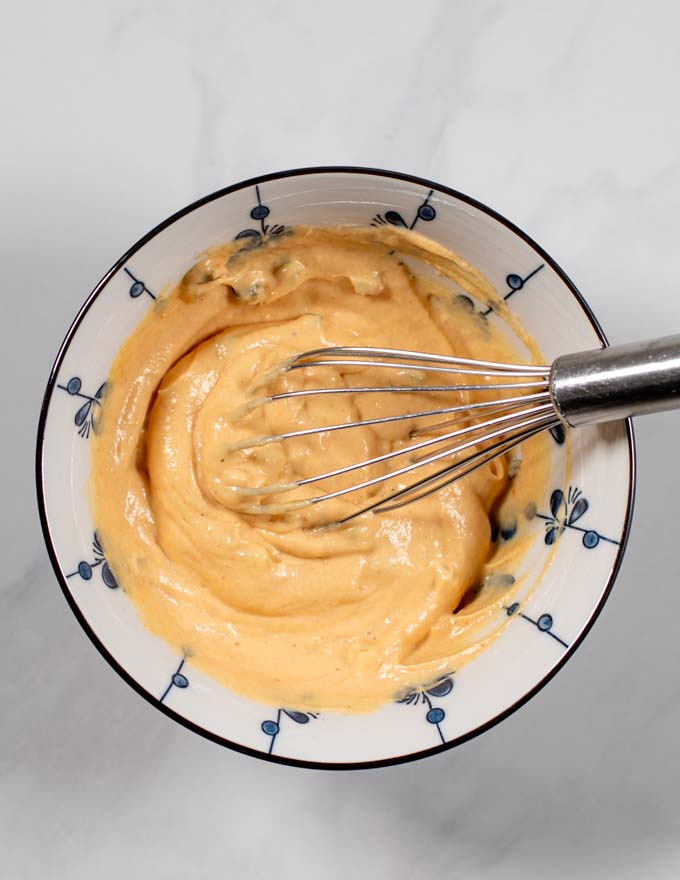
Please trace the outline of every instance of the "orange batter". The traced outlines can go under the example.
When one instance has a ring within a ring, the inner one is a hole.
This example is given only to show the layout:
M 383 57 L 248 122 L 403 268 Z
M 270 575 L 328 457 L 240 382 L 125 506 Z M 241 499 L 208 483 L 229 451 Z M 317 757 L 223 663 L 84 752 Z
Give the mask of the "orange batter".
M 289 483 L 403 446 L 416 421 L 321 434 L 253 448 L 237 448 L 249 439 L 310 425 L 323 425 L 452 403 L 453 394 L 337 395 L 273 403 L 237 417 L 242 404 L 265 393 L 300 388 L 385 384 L 431 384 L 432 374 L 337 367 L 298 371 L 274 378 L 264 390 L 259 381 L 285 359 L 304 350 L 337 345 L 368 345 L 499 360 L 522 360 L 508 338 L 508 323 L 536 359 L 536 349 L 482 276 L 448 251 L 416 234 L 392 230 L 299 228 L 251 247 L 237 241 L 210 251 L 169 295 L 159 301 L 125 343 L 113 364 L 92 453 L 92 499 L 96 529 L 115 577 L 139 611 L 146 626 L 214 678 L 244 696 L 287 708 L 367 711 L 456 669 L 488 644 L 511 586 L 514 561 L 527 544 L 521 533 L 508 544 L 492 543 L 492 520 L 509 521 L 543 490 L 548 472 L 545 437 L 528 441 L 510 479 L 508 459 L 501 459 L 428 498 L 393 512 L 362 516 L 346 526 L 325 531 L 312 527 L 348 514 L 414 479 L 405 479 L 282 515 L 246 512 L 243 507 L 309 497 L 376 474 L 374 469 L 262 499 L 245 495 L 237 488 Z M 484 320 L 461 292 L 491 305 L 505 322 Z M 416 259 L 425 269 L 413 274 Z

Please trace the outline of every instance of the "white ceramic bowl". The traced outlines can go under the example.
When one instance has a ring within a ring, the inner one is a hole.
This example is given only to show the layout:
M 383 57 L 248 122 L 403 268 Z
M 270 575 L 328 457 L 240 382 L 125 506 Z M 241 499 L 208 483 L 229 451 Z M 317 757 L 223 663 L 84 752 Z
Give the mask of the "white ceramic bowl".
M 519 229 L 485 206 L 448 188 L 421 179 L 379 170 L 334 167 L 304 169 L 273 174 L 231 186 L 188 206 L 159 225 L 122 256 L 90 294 L 65 337 L 49 379 L 40 420 L 37 453 L 38 499 L 46 544 L 58 579 L 75 615 L 98 650 L 130 685 L 167 715 L 207 738 L 252 755 L 290 764 L 328 768 L 355 768 L 396 763 L 436 753 L 481 733 L 519 707 L 553 676 L 581 642 L 604 604 L 621 561 L 629 529 L 634 489 L 634 446 L 629 422 L 571 433 L 571 465 L 567 468 L 564 437 L 553 437 L 551 486 L 531 519 L 538 536 L 515 575 L 524 575 L 522 596 L 498 614 L 514 618 L 497 641 L 477 659 L 430 688 L 368 716 L 300 713 L 276 706 L 268 707 L 238 697 L 195 669 L 144 628 L 132 606 L 114 580 L 95 536 L 86 494 L 89 463 L 88 434 L 99 403 L 100 390 L 118 348 L 147 311 L 158 292 L 180 278 L 205 247 L 238 236 L 258 236 L 276 226 L 389 223 L 411 227 L 448 246 L 480 269 L 504 296 L 550 360 L 563 352 L 600 347 L 607 342 L 587 304 L 552 258 Z

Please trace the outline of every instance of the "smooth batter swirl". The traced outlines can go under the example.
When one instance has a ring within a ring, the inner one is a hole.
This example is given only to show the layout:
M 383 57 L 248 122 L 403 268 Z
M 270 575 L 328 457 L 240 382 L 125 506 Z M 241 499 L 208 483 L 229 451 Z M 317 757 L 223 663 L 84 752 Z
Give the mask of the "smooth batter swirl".
M 344 527 L 325 531 L 313 527 L 345 515 L 414 480 L 407 477 L 283 515 L 243 512 L 254 504 L 308 498 L 381 473 L 375 466 L 322 483 L 255 500 L 240 489 L 294 482 L 402 447 L 416 422 L 370 426 L 239 449 L 248 440 L 301 427 L 331 424 L 456 403 L 452 393 L 345 394 L 282 401 L 243 412 L 242 405 L 264 393 L 260 380 L 287 358 L 306 350 L 335 345 L 367 345 L 500 360 L 520 359 L 504 334 L 472 308 L 468 294 L 492 306 L 537 354 L 488 284 L 472 267 L 423 237 L 393 231 L 301 228 L 251 247 L 236 242 L 210 251 L 171 294 L 160 300 L 122 348 L 113 365 L 92 452 L 93 507 L 97 531 L 116 579 L 137 607 L 147 627 L 224 685 L 250 698 L 288 708 L 367 711 L 454 670 L 488 644 L 502 624 L 498 610 L 512 588 L 511 561 L 526 545 L 521 535 L 505 545 L 492 541 L 493 522 L 513 521 L 545 482 L 547 461 L 543 437 L 526 443 L 518 473 L 502 458 L 424 500 L 392 512 L 361 517 Z M 265 393 L 304 388 L 423 384 L 416 370 L 388 371 L 336 366 L 287 374 L 271 379 Z M 421 260 L 430 270 L 416 276 L 403 257 Z M 447 276 L 458 288 L 442 284 L 435 274 Z

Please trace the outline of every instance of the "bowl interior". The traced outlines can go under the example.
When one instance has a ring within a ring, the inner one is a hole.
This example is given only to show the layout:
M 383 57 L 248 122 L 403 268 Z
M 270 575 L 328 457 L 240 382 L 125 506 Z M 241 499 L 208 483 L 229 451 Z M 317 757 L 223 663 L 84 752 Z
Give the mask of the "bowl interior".
M 236 696 L 202 674 L 143 628 L 134 608 L 114 580 L 95 535 L 86 492 L 89 463 L 88 435 L 99 403 L 98 395 L 119 347 L 160 294 L 174 284 L 207 246 L 236 237 L 263 235 L 277 225 L 392 224 L 415 229 L 448 246 L 479 268 L 505 297 L 549 359 L 568 351 L 600 347 L 605 342 L 585 304 L 549 256 L 509 223 L 466 197 L 425 181 L 380 172 L 351 169 L 312 169 L 265 177 L 226 189 L 176 214 L 133 247 L 101 281 L 77 317 L 59 353 L 45 396 L 38 447 L 38 493 L 46 539 L 55 569 L 72 608 L 98 648 L 131 685 L 162 710 L 206 736 L 250 753 L 292 763 L 346 767 L 395 762 L 428 754 L 468 738 L 508 713 L 544 683 L 573 650 L 601 608 L 618 566 L 628 530 L 633 487 L 632 437 L 628 423 L 578 430 L 567 444 L 558 430 L 553 436 L 550 486 L 530 522 L 537 538 L 514 574 L 522 579 L 522 595 L 498 615 L 514 619 L 496 642 L 477 659 L 429 690 L 367 716 L 300 713 L 278 706 L 266 707 Z

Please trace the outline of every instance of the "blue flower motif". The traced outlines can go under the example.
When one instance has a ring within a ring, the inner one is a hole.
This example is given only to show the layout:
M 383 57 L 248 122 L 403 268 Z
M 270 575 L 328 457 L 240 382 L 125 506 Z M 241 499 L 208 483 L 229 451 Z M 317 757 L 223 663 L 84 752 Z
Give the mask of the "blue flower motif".
M 546 529 L 545 544 L 552 545 L 568 526 L 572 525 L 585 514 L 590 504 L 580 491 L 569 486 L 568 495 L 566 499 L 562 490 L 557 489 L 552 492 L 550 500 L 550 508 L 552 516 L 547 522 Z
M 154 301 L 156 297 L 148 288 L 144 282 L 135 277 L 131 270 L 124 266 L 124 272 L 128 275 L 132 282 L 132 283 L 129 289 L 129 296 L 134 299 L 140 297 L 144 292 Z
M 514 272 L 507 275 L 505 280 L 508 289 L 503 296 L 504 301 L 509 300 L 514 294 L 523 289 L 527 282 L 543 269 L 545 264 L 541 263 L 524 277 Z M 490 307 L 488 307 L 480 313 L 486 317 L 494 310 Z
M 170 692 L 173 688 L 186 689 L 189 685 L 189 681 L 186 675 L 181 672 L 186 660 L 186 654 L 182 658 L 175 672 L 171 675 L 170 680 L 164 691 L 160 697 L 158 702 L 163 703 Z
M 545 541 L 546 545 L 553 545 L 567 529 L 581 532 L 583 545 L 588 549 L 594 549 L 602 541 L 618 546 L 619 541 L 605 536 L 597 531 L 575 524 L 586 514 L 590 506 L 588 501 L 583 495 L 580 489 L 569 486 L 566 497 L 562 489 L 555 489 L 551 494 L 549 505 L 550 509 L 550 515 L 534 511 L 532 506 L 527 512 L 528 518 L 536 517 L 546 521 Z
M 506 301 L 519 291 L 539 272 L 544 268 L 544 264 L 540 264 L 524 277 L 516 273 L 509 273 L 506 277 L 507 290 L 502 298 Z M 487 307 L 476 312 L 474 300 L 469 296 L 465 294 L 458 294 L 457 299 L 458 303 L 481 319 L 487 321 L 489 316 L 493 311 L 492 307 Z M 551 429 L 551 433 L 558 444 L 564 443 L 564 430 L 560 425 L 557 428 Z
M 83 561 L 79 562 L 76 570 L 66 575 L 67 578 L 78 576 L 83 580 L 87 581 L 91 579 L 95 568 L 101 567 L 101 575 L 103 583 L 110 589 L 115 589 L 119 586 L 105 558 L 104 552 L 96 532 L 93 536 L 92 548 L 94 558 L 92 562 Z
M 302 725 L 307 724 L 312 720 L 318 718 L 319 713 L 311 712 L 305 712 L 282 708 L 278 708 L 277 713 L 276 720 L 267 719 L 261 723 L 261 730 L 266 736 L 270 737 L 270 741 L 267 753 L 272 755 L 276 739 L 280 732 L 284 715 L 285 716 L 296 723 Z
M 269 225 L 264 222 L 269 217 L 271 210 L 268 206 L 262 203 L 259 185 L 255 185 L 255 189 L 257 204 L 250 210 L 250 217 L 259 223 L 259 228 L 246 228 L 242 230 L 235 236 L 235 240 L 248 239 L 252 241 L 249 247 L 256 247 L 263 242 L 265 236 L 277 236 L 282 234 L 287 228 L 281 224 L 275 224 Z
M 413 229 L 419 221 L 430 222 L 436 218 L 436 209 L 430 204 L 430 200 L 433 194 L 433 190 L 430 190 L 423 201 L 418 207 L 410 223 L 406 221 L 400 213 L 394 210 L 387 210 L 384 215 L 379 213 L 374 216 L 371 222 L 371 226 L 390 225 L 407 229 Z
M 86 400 L 76 412 L 74 418 L 74 423 L 78 430 L 79 435 L 84 438 L 89 437 L 90 430 L 96 430 L 96 419 L 106 388 L 106 382 L 102 383 L 93 396 L 86 394 L 82 392 L 82 380 L 77 376 L 73 376 L 65 385 L 57 384 L 57 388 L 63 390 L 72 396 Z
M 432 698 L 440 699 L 449 695 L 455 686 L 451 673 L 438 679 L 429 685 L 408 692 L 396 701 L 397 703 L 412 706 L 422 703 L 427 707 L 425 719 L 429 724 L 435 726 L 442 744 L 446 742 L 441 726 L 446 717 L 446 713 L 443 708 L 433 705 Z
M 535 620 L 523 612 L 519 611 L 520 607 L 520 602 L 513 602 L 510 606 L 506 606 L 505 609 L 507 616 L 512 616 L 519 612 L 518 616 L 534 626 L 541 632 L 546 634 L 567 649 L 569 644 L 552 631 L 554 621 L 552 615 L 548 613 L 543 613 Z

